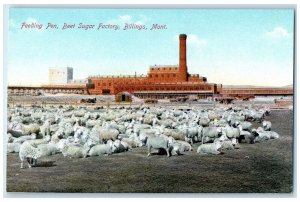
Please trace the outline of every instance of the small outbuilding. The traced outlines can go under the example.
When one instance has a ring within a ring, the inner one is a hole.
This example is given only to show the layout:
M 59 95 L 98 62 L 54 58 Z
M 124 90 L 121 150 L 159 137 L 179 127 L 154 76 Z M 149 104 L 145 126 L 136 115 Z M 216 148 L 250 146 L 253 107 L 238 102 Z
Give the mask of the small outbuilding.
M 132 94 L 131 94 L 127 92 L 121 92 L 115 95 L 115 102 L 132 102 Z

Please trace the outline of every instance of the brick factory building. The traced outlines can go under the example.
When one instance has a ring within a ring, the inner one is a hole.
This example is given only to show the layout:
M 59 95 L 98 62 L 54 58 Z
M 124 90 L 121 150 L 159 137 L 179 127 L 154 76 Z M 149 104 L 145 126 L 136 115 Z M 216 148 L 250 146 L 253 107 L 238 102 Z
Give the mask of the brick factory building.
M 149 97 L 161 98 L 191 95 L 196 95 L 200 97 L 206 97 L 221 92 L 222 85 L 218 85 L 213 83 L 208 83 L 206 77 L 199 76 L 198 74 L 188 74 L 186 55 L 186 45 L 187 35 L 183 34 L 179 34 L 179 66 L 150 66 L 150 68 L 147 76 L 139 76 L 135 75 L 129 76 L 90 76 L 88 79 L 88 92 L 93 95 L 116 94 L 125 91 L 133 94 L 136 96 L 144 98 Z

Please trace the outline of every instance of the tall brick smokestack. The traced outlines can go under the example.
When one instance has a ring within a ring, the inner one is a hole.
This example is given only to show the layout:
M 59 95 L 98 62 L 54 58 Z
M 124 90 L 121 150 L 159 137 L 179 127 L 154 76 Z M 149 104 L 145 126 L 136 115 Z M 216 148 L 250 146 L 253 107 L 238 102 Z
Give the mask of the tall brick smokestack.
M 186 56 L 186 43 L 187 35 L 185 34 L 180 34 L 179 37 L 179 68 L 180 80 L 183 81 L 187 81 L 188 79 L 187 67 Z

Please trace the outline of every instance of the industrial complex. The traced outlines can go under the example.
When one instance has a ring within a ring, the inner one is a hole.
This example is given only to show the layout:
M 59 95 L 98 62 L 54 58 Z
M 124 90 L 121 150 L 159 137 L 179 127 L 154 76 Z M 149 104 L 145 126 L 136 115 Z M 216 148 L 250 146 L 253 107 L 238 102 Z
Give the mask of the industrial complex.
M 179 34 L 179 65 L 160 65 L 150 66 L 147 76 L 134 75 L 124 76 L 90 76 L 86 79 L 79 81 L 73 80 L 73 68 L 68 67 L 59 70 L 55 69 L 49 69 L 49 84 L 35 87 L 29 86 L 8 86 L 8 95 L 33 95 L 47 93 L 67 93 L 78 94 L 101 95 L 115 95 L 122 92 L 126 92 L 141 98 L 153 98 L 158 99 L 180 97 L 194 95 L 200 98 L 204 98 L 214 96 L 236 96 L 275 95 L 293 95 L 293 87 L 277 88 L 270 88 L 266 87 L 258 88 L 231 88 L 222 88 L 222 84 L 209 83 L 206 77 L 201 76 L 198 74 L 189 74 L 188 69 L 186 52 L 187 50 L 186 45 L 187 35 L 183 34 Z

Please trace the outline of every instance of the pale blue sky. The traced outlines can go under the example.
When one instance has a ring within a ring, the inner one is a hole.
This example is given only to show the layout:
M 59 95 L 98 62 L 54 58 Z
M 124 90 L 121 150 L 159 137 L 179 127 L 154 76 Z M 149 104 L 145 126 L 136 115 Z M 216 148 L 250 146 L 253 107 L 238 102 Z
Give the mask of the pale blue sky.
M 209 82 L 220 83 L 227 85 L 237 84 L 244 85 L 253 85 L 280 86 L 293 84 L 293 30 L 294 10 L 284 9 L 207 9 L 173 10 L 159 9 L 154 10 L 138 9 L 133 10 L 127 9 L 72 9 L 10 8 L 9 15 L 8 72 L 8 84 L 35 84 L 48 82 L 48 67 L 63 67 L 70 66 L 74 68 L 74 77 L 79 79 L 98 74 L 106 75 L 135 74 L 146 74 L 150 65 L 178 65 L 178 35 L 184 33 L 188 35 L 187 54 L 189 73 L 196 73 L 207 77 Z M 78 23 L 95 24 L 95 29 L 85 31 L 80 29 L 62 30 L 63 23 L 80 25 Z M 147 30 L 122 30 L 124 23 L 146 24 Z M 97 30 L 98 23 L 106 23 L 117 24 L 121 26 L 121 30 Z M 20 29 L 23 22 L 34 23 L 40 23 L 44 26 L 41 30 L 35 29 Z M 168 25 L 166 30 L 149 30 L 154 23 Z M 49 22 L 57 24 L 59 28 L 52 30 L 46 30 L 45 27 Z

